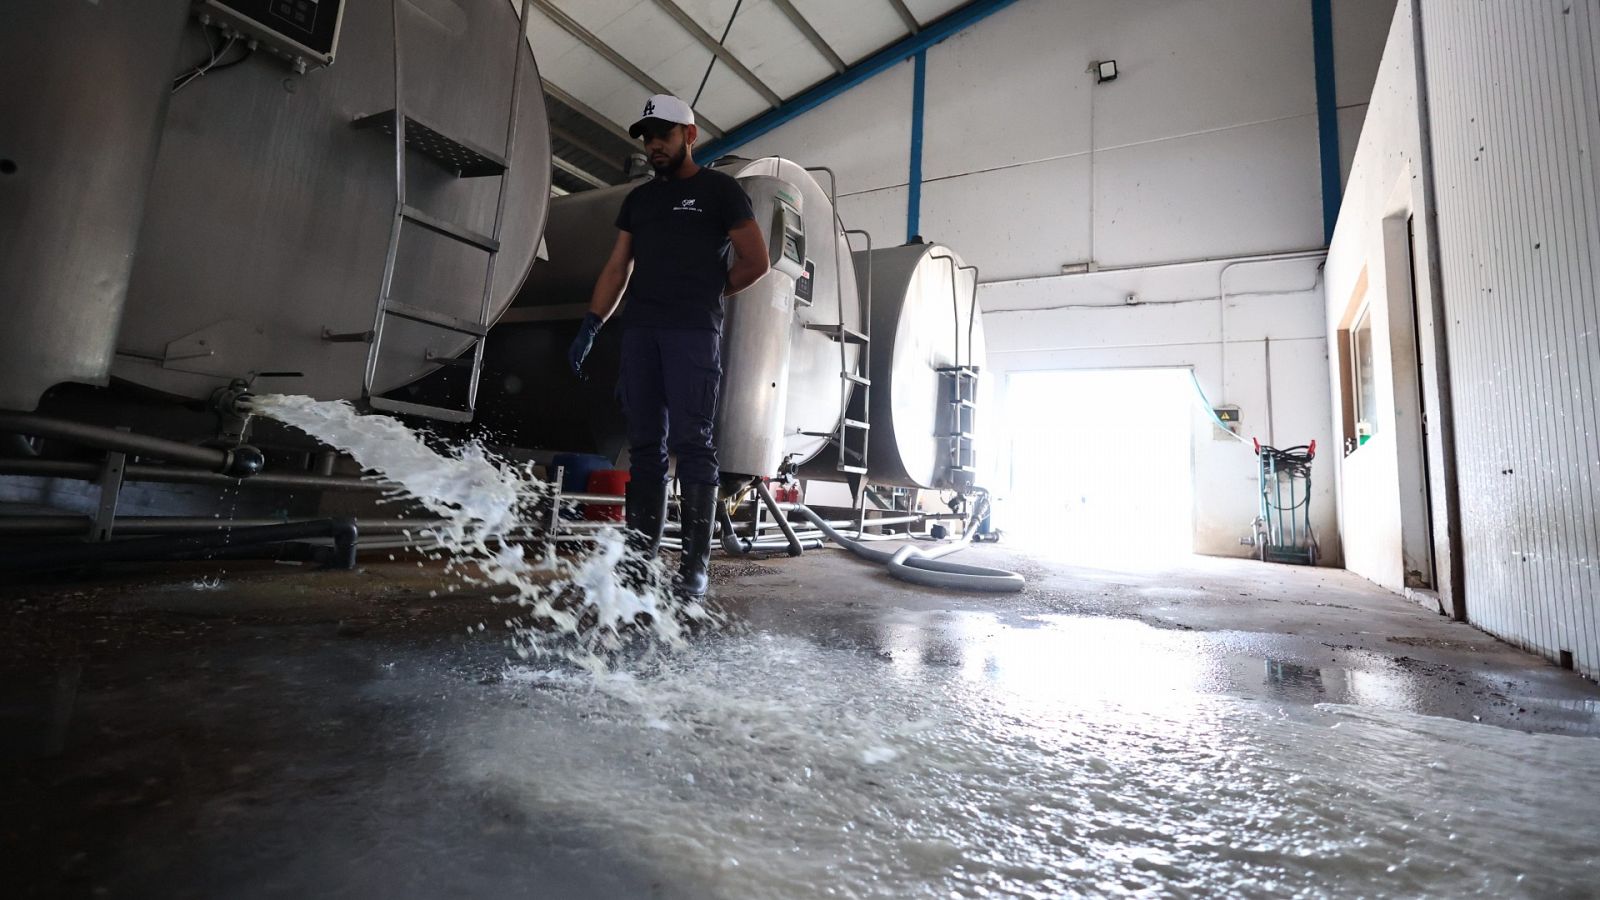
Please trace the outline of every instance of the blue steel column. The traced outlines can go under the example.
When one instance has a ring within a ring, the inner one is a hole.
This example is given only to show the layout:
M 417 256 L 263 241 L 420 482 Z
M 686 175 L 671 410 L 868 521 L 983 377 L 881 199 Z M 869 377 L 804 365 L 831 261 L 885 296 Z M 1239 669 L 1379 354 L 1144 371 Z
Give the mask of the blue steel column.
M 907 209 L 907 243 L 920 234 L 920 213 L 922 181 L 923 131 L 925 100 L 926 62 L 926 50 L 917 53 L 914 58 L 914 82 L 913 93 Z
M 1331 6 L 1332 0 L 1310 0 L 1312 17 L 1315 83 L 1319 135 L 1322 199 L 1325 241 L 1331 242 L 1342 200 L 1341 168 Z

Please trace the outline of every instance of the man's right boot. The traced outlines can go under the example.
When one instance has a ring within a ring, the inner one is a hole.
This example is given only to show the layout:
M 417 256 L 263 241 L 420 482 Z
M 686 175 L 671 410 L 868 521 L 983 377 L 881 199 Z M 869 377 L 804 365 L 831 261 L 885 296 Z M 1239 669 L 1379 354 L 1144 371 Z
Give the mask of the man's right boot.
M 626 546 L 629 553 L 618 568 L 623 584 L 636 591 L 648 587 L 651 579 L 648 560 L 654 558 L 660 543 L 663 526 L 662 516 L 667 486 L 664 482 L 629 480 L 625 490 Z

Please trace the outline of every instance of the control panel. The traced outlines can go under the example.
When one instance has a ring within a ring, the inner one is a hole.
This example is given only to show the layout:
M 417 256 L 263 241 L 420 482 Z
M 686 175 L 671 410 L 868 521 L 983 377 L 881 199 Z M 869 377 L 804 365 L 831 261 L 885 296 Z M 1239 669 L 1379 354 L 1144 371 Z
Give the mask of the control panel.
M 770 256 L 772 267 L 796 280 L 805 276 L 806 250 L 804 222 L 796 205 L 790 203 L 780 194 L 776 199 L 773 222 L 769 239 L 772 245 Z
M 337 46 L 344 5 L 343 0 L 194 0 L 194 10 L 200 21 L 258 42 L 260 46 L 289 62 L 296 72 L 331 65 Z

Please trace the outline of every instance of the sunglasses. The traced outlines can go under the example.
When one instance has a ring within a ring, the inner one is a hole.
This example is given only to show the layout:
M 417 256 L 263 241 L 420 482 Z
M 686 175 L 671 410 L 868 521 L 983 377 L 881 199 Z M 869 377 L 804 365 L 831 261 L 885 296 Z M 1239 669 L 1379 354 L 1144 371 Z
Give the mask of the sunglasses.
M 674 123 L 652 123 L 641 127 L 641 141 L 647 141 L 667 138 L 678 125 Z

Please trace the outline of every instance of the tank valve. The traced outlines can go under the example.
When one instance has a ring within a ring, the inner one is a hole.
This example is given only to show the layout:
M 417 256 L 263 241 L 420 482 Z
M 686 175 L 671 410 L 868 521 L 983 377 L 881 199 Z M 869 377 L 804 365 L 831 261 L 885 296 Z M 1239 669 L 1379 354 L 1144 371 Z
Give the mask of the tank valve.
M 226 386 L 217 388 L 210 397 L 209 404 L 213 411 L 223 416 L 240 417 L 247 417 L 253 414 L 251 407 L 254 398 L 249 389 L 249 382 L 242 379 L 235 379 Z
M 240 445 L 229 450 L 221 473 L 236 478 L 246 478 L 260 473 L 265 466 L 265 455 L 257 448 L 247 445 Z

